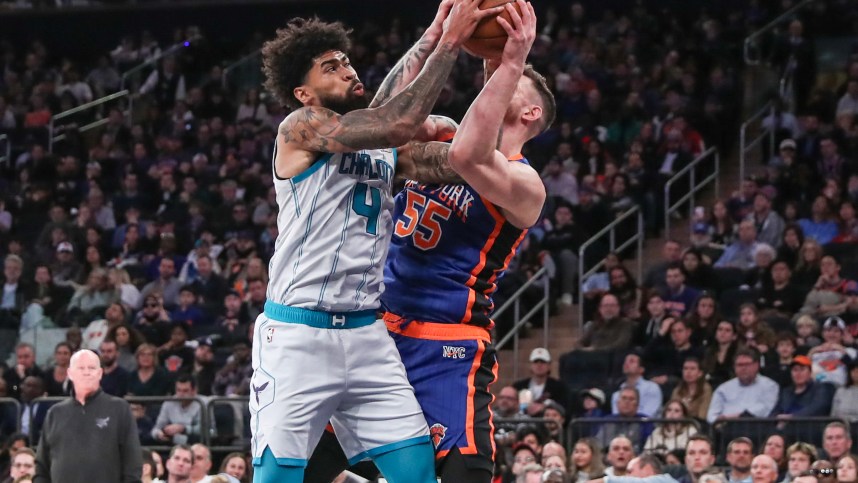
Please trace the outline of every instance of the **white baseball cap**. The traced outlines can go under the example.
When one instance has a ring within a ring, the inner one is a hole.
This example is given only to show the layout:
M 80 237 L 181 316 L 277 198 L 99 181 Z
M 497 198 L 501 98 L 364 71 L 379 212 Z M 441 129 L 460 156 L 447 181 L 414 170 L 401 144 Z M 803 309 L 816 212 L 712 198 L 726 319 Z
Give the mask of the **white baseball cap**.
M 549 351 L 545 348 L 540 347 L 534 349 L 531 353 L 529 359 L 530 362 L 542 361 L 547 362 L 551 362 L 551 357 Z

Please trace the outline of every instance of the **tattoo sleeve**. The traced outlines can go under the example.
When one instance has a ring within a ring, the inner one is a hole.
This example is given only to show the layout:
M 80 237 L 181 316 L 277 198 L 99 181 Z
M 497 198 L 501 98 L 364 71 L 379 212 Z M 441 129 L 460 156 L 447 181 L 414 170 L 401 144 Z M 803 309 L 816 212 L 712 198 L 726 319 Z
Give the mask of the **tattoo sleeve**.
M 430 40 L 425 33 L 395 65 L 387 75 L 378 90 L 369 107 L 377 107 L 383 104 L 387 101 L 394 95 L 399 92 L 414 79 L 421 70 L 435 47 L 435 41 Z
M 450 167 L 448 160 L 448 154 L 450 147 L 450 143 L 434 142 L 422 143 L 416 142 L 411 144 L 411 155 L 414 165 L 413 179 L 422 183 L 441 184 L 459 184 L 464 183 L 463 179 Z
M 402 145 L 409 141 L 429 114 L 437 99 L 455 62 L 459 49 L 450 42 L 442 42 L 429 57 L 424 68 L 406 88 L 379 107 L 352 111 L 344 115 L 340 115 L 328 109 L 314 106 L 302 108 L 292 113 L 281 126 L 280 131 L 286 142 L 292 142 L 309 151 L 338 152 L 385 148 Z

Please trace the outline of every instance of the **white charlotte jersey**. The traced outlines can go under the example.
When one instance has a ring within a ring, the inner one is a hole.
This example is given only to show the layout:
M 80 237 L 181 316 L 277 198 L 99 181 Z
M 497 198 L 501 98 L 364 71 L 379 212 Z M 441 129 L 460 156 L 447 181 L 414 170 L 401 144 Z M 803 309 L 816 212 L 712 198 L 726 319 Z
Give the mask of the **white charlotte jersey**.
M 377 309 L 383 287 L 383 270 L 391 235 L 393 201 L 391 191 L 396 161 L 396 149 L 380 149 L 346 153 L 320 153 L 319 158 L 305 171 L 289 179 L 278 178 L 275 169 L 274 182 L 279 209 L 278 220 L 279 234 L 269 268 L 268 300 L 285 305 L 326 312 L 344 312 Z

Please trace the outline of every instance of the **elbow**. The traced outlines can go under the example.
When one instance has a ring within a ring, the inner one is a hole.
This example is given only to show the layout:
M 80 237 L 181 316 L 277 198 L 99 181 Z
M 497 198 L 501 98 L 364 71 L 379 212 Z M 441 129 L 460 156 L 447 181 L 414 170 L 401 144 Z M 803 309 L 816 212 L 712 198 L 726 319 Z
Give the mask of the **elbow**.
M 449 149 L 448 156 L 448 164 L 455 170 L 464 166 L 472 160 L 473 160 L 473 152 L 469 149 L 463 146 L 462 142 L 454 142 Z

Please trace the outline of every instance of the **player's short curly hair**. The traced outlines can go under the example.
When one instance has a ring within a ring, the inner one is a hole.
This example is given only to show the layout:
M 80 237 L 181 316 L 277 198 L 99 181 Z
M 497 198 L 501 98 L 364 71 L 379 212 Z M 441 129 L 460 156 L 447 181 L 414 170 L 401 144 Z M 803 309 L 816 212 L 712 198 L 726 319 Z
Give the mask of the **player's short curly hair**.
M 312 66 L 313 59 L 328 51 L 337 50 L 347 53 L 352 45 L 348 35 L 352 32 L 339 22 L 327 23 L 315 17 L 310 19 L 299 18 L 291 20 L 285 28 L 277 30 L 275 39 L 265 42 L 262 49 L 263 71 L 266 77 L 264 85 L 281 103 L 292 109 L 302 107 L 293 94 L 294 89 L 304 83 L 307 74 Z

